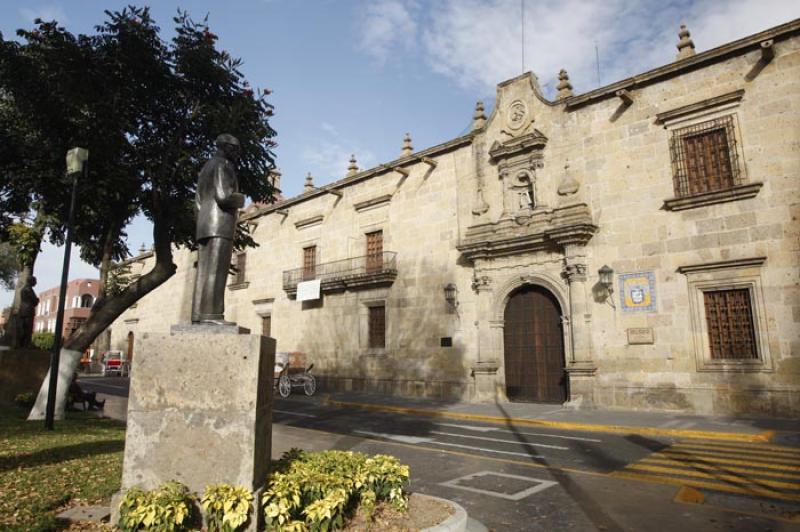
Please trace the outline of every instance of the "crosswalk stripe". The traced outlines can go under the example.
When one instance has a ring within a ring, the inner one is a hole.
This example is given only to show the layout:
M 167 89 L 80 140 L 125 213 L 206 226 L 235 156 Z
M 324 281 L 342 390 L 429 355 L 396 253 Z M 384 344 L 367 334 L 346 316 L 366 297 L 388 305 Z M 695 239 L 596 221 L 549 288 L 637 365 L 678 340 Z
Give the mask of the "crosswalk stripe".
M 752 449 L 773 451 L 783 453 L 796 454 L 800 453 L 800 449 L 781 445 L 760 443 L 746 443 L 731 441 L 720 442 L 718 441 L 692 440 L 680 442 L 683 443 L 691 443 L 692 445 L 696 445 L 710 447 L 728 447 L 736 449 Z
M 660 456 L 674 459 L 685 462 L 717 463 L 747 466 L 795 472 L 800 472 L 800 467 L 771 463 L 767 463 L 763 461 L 747 460 L 738 460 L 713 456 L 697 456 L 679 451 L 671 451 L 667 449 L 660 452 L 655 453 L 651 456 Z
M 722 445 L 702 445 L 691 442 L 680 442 L 671 447 L 689 448 L 710 451 L 714 451 L 746 454 L 759 455 L 764 455 L 777 458 L 796 459 L 800 460 L 800 450 L 793 452 L 786 452 L 769 449 L 760 449 L 756 447 L 746 448 L 738 448 Z
M 791 465 L 800 465 L 800 459 L 786 458 L 784 456 L 766 455 L 762 453 L 757 453 L 746 451 L 737 451 L 701 449 L 695 449 L 690 446 L 679 444 L 669 448 L 677 451 L 682 451 L 692 455 L 706 455 L 719 456 L 736 457 L 749 460 L 750 459 L 766 461 L 772 463 L 777 463 Z
M 746 476 L 742 476 L 726 474 L 706 473 L 689 469 L 682 469 L 670 467 L 663 467 L 644 465 L 637 463 L 628 466 L 624 469 L 631 470 L 642 471 L 675 475 L 695 477 L 726 481 L 735 484 L 747 486 L 767 486 L 773 488 L 796 490 L 800 490 L 800 482 L 796 483 L 783 482 L 779 481 L 762 479 L 754 479 Z
M 748 468 L 725 465 L 718 465 L 706 464 L 695 462 L 685 462 L 677 461 L 665 458 L 649 457 L 637 462 L 637 464 L 668 465 L 669 466 L 681 466 L 685 467 L 688 464 L 695 469 L 717 471 L 737 473 L 745 473 L 760 476 L 764 476 L 780 478 L 796 479 L 800 483 L 800 475 L 786 473 L 766 470 L 760 470 Z
M 788 494 L 755 487 L 742 487 L 724 483 L 708 482 L 703 480 L 687 478 L 665 477 L 656 475 L 642 474 L 624 470 L 613 472 L 610 476 L 620 478 L 657 483 L 696 487 L 732 493 L 742 494 L 796 502 L 800 500 L 800 495 Z

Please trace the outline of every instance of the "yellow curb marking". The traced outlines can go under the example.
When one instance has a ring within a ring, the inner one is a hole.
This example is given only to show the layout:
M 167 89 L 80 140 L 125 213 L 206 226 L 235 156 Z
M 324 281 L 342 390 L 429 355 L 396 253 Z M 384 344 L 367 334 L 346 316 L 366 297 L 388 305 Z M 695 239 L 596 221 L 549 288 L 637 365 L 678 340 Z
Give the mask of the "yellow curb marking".
M 369 410 L 444 418 L 478 421 L 499 424 L 509 424 L 552 428 L 556 429 L 621 434 L 636 434 L 650 436 L 657 436 L 706 439 L 752 443 L 769 441 L 775 431 L 767 431 L 756 434 L 733 433 L 649 427 L 640 427 L 552 421 L 536 419 L 516 418 L 507 418 L 485 415 L 381 405 L 376 405 L 354 402 L 339 401 L 326 398 L 325 403 L 331 405 Z
M 695 477 L 716 480 L 721 480 L 737 484 L 746 485 L 765 486 L 774 488 L 794 490 L 800 490 L 800 483 L 793 483 L 761 479 L 754 479 L 747 476 L 742 476 L 726 474 L 706 473 L 689 469 L 682 469 L 670 467 L 662 467 L 646 465 L 636 463 L 626 467 L 625 470 L 632 470 Z
M 655 483 L 704 488 L 719 491 L 791 501 L 800 501 L 800 495 L 796 495 L 781 493 L 770 490 L 754 487 L 748 488 L 721 483 L 709 482 L 699 480 L 633 473 L 624 470 L 611 473 L 612 477 Z
M 751 474 L 761 476 L 794 479 L 800 482 L 800 475 L 796 475 L 785 473 L 766 470 L 761 470 L 724 465 L 718 465 L 706 464 L 695 462 L 684 462 L 663 458 L 656 457 L 652 458 L 648 457 L 635 463 L 639 464 L 647 464 L 659 466 L 681 466 L 685 467 L 688 463 L 694 469 L 726 472 Z

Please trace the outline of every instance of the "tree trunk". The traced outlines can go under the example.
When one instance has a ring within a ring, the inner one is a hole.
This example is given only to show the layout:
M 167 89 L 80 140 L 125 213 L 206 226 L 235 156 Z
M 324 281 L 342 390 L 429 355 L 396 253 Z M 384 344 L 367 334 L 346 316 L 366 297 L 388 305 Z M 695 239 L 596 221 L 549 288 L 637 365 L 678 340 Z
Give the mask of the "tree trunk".
M 89 319 L 72 335 L 65 341 L 61 354 L 63 362 L 59 363 L 56 409 L 56 419 L 62 419 L 69 385 L 72 374 L 77 370 L 80 360 L 80 356 L 104 330 L 108 328 L 122 313 L 144 296 L 165 282 L 175 274 L 177 267 L 173 261 L 170 234 L 157 217 L 154 221 L 154 232 L 156 263 L 152 270 L 138 279 L 117 295 L 105 298 L 100 306 L 94 305 Z M 39 392 L 36 402 L 27 419 L 31 420 L 44 419 L 49 373 Z

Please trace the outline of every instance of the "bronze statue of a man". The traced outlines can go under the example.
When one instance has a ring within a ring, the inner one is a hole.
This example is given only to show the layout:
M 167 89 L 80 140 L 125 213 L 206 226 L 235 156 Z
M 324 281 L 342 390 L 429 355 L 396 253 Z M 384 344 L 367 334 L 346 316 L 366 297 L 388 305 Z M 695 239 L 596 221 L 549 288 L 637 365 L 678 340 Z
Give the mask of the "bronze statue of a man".
M 196 195 L 197 219 L 198 264 L 193 298 L 192 323 L 228 324 L 224 319 L 224 294 L 233 248 L 233 241 L 237 225 L 238 211 L 244 204 L 244 195 L 238 192 L 238 182 L 234 165 L 240 154 L 240 142 L 230 134 L 222 134 L 216 138 L 216 153 L 204 166 L 199 175 Z

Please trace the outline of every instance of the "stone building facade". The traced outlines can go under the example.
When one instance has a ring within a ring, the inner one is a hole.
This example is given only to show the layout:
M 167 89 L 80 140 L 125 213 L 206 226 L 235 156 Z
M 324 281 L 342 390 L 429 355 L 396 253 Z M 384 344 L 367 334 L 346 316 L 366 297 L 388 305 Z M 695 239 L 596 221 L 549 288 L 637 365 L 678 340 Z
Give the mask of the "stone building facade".
M 489 117 L 478 104 L 471 133 L 418 152 L 406 138 L 399 159 L 362 172 L 353 159 L 346 178 L 318 188 L 309 179 L 303 194 L 243 214 L 260 246 L 241 255 L 228 292 L 226 318 L 276 338 L 279 351 L 307 352 L 324 387 L 477 401 L 516 400 L 704 413 L 796 416 L 800 409 L 800 23 L 795 21 L 699 54 L 683 28 L 676 62 L 583 94 L 574 96 L 566 71 L 561 73 L 557 101 L 546 100 L 531 73 L 498 84 L 496 104 Z M 113 326 L 112 343 L 123 343 L 144 331 L 165 332 L 171 324 L 189 319 L 194 257 L 181 251 L 177 275 L 122 316 Z M 300 302 L 303 293 L 319 279 L 320 297 Z M 150 267 L 149 253 L 129 261 L 139 272 Z

